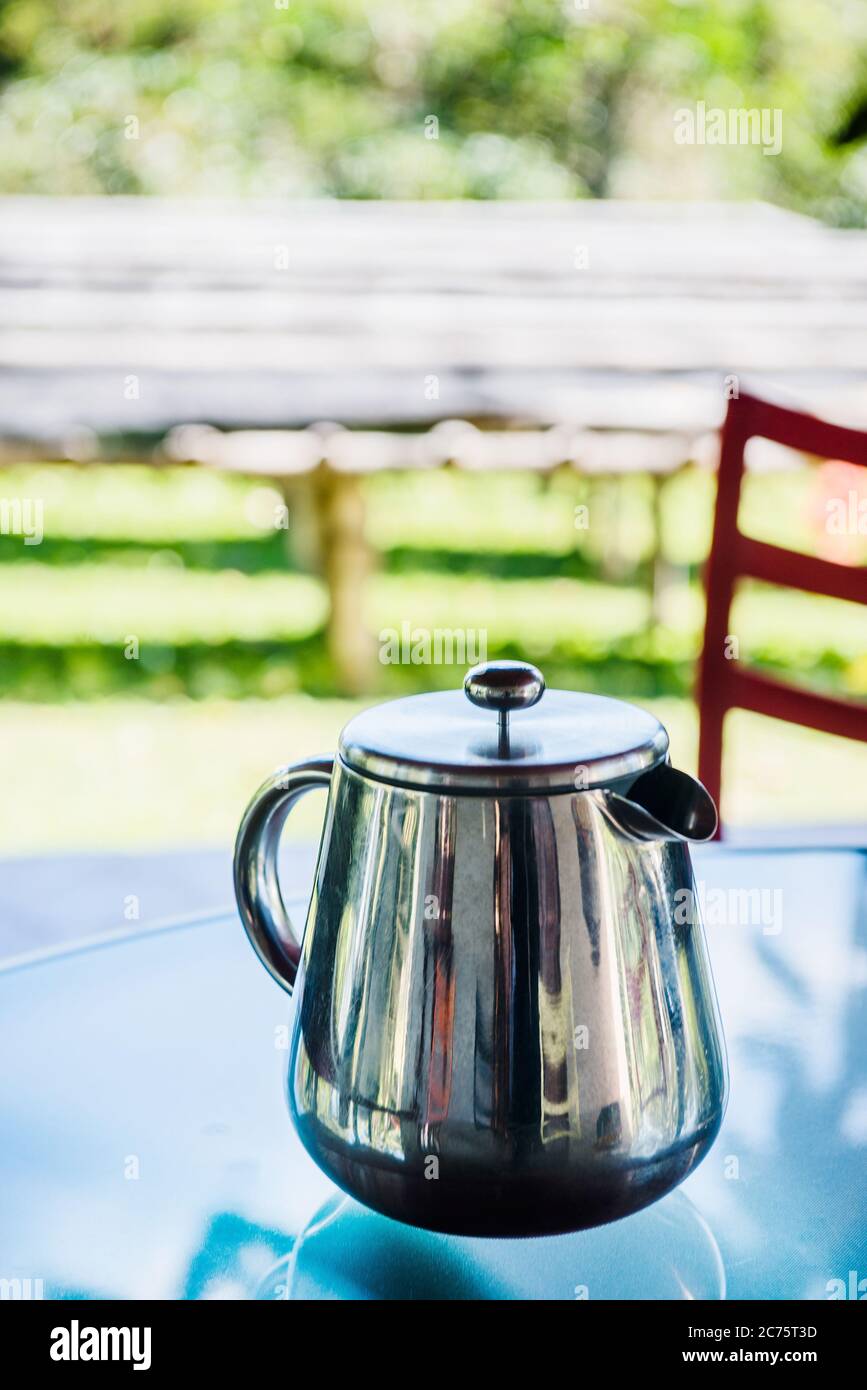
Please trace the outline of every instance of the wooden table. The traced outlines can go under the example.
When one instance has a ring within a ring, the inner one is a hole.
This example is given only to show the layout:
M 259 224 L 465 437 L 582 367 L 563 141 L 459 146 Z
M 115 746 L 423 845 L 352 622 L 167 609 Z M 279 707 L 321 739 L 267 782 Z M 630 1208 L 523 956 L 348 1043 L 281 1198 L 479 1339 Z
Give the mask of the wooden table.
M 351 426 L 431 424 L 444 418 L 648 429 L 713 429 L 721 415 L 719 379 L 731 371 L 828 400 L 855 403 L 867 363 L 867 233 L 832 230 L 765 205 L 592 202 L 561 204 L 435 203 L 175 203 L 159 199 L 4 199 L 0 235 L 0 435 L 45 445 L 75 431 L 154 439 L 180 423 L 204 421 L 221 428 L 288 428 L 327 419 Z M 123 391 L 129 375 L 140 378 L 138 399 Z
M 123 939 L 69 947 L 35 962 L 7 962 L 0 970 L 0 1046 L 13 1063 L 0 1070 L 0 1220 L 4 1281 L 22 1281 L 9 1295 L 47 1299 L 114 1298 L 409 1299 L 800 1299 L 857 1298 L 864 1274 L 867 1015 L 863 1009 L 865 858 L 858 850 L 751 851 L 713 844 L 695 850 L 696 876 L 708 903 L 732 903 L 731 916 L 708 922 L 707 933 L 731 1067 L 730 1100 L 719 1140 L 682 1187 L 641 1213 L 597 1230 L 535 1241 L 451 1238 L 403 1227 L 343 1198 L 306 1155 L 288 1117 L 285 1094 L 287 1024 L 292 1006 L 256 960 L 234 911 L 195 921 L 146 925 Z M 297 922 L 303 919 L 308 883 L 289 873 L 283 884 Z M 735 906 L 745 894 L 774 907 L 746 920 Z M 813 1319 L 806 1313 L 768 1320 L 803 1325 Z M 192 897 L 177 906 L 189 913 L 202 903 Z

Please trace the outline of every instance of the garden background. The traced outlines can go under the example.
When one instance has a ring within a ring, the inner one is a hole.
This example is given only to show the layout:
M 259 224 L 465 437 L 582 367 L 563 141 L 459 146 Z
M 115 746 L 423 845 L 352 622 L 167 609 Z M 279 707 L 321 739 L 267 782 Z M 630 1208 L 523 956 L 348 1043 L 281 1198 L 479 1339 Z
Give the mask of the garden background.
M 867 7 L 810 0 L 555 4 L 521 0 L 453 0 L 434 6 L 390 0 L 242 4 L 232 0 L 142 0 L 117 8 L 93 0 L 0 2 L 0 194 L 402 199 L 763 199 L 838 226 L 867 226 Z M 261 525 L 271 497 L 263 482 L 194 468 L 45 461 L 6 467 L 4 493 L 45 498 L 46 536 L 38 547 L 0 535 L 0 717 L 8 795 L 0 808 L 0 842 L 5 853 L 228 843 L 248 794 L 274 764 L 333 746 L 344 720 L 367 699 L 461 681 L 456 668 L 382 665 L 361 699 L 342 690 L 324 639 L 328 597 L 298 516 L 283 530 Z M 551 683 L 621 695 L 653 707 L 670 727 L 676 761 L 694 768 L 697 724 L 691 692 L 704 615 L 700 576 L 709 541 L 715 484 L 709 470 L 689 461 L 665 486 L 659 517 L 651 478 L 459 472 L 384 474 L 364 481 L 367 535 L 376 561 L 362 604 L 371 635 L 409 620 L 420 627 L 486 629 L 489 655 L 536 660 Z M 736 713 L 729 746 L 730 819 L 743 823 L 857 819 L 867 763 L 864 748 Z M 848 605 L 753 587 L 740 595 L 734 621 L 748 659 L 789 677 L 852 696 L 867 693 L 864 614 Z M 827 471 L 806 466 L 801 472 L 750 477 L 743 526 L 760 538 L 827 555 Z M 740 147 L 674 150 L 670 111 L 700 99 L 709 105 L 783 108 L 787 124 L 781 155 Z M 304 806 L 292 820 L 291 833 L 308 836 L 318 811 Z M 867 539 L 849 537 L 844 559 L 865 563 Z M 433 112 L 439 136 L 418 159 L 419 138 Z M 123 633 L 141 638 L 140 659 L 125 659 Z M 580 504 L 598 520 L 586 533 L 573 525 Z

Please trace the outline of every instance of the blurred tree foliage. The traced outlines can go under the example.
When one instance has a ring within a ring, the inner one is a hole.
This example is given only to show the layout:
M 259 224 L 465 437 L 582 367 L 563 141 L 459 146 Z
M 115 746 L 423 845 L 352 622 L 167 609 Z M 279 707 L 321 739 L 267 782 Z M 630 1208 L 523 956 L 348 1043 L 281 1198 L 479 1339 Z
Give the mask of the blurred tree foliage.
M 115 193 L 422 198 L 685 197 L 762 197 L 845 224 L 864 224 L 867 186 L 867 8 L 861 0 L 443 0 L 128 0 L 0 0 L 0 190 L 58 194 Z M 783 113 L 783 153 L 766 157 L 760 147 L 678 147 L 673 138 L 675 110 L 701 100 L 709 106 L 779 108 Z

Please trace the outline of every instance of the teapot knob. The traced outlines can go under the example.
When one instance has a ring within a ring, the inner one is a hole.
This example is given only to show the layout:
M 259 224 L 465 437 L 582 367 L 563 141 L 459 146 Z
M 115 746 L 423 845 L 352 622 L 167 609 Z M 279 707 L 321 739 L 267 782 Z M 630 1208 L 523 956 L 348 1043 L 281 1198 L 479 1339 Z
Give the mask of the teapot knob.
M 501 660 L 479 664 L 468 672 L 464 681 L 464 691 L 470 701 L 481 708 L 498 711 L 498 756 L 508 758 L 510 754 L 508 718 L 511 712 L 530 708 L 540 700 L 545 690 L 545 679 L 537 668 L 527 663 Z
M 533 665 L 517 661 L 500 660 L 480 664 L 472 668 L 467 674 L 464 681 L 464 691 L 470 701 L 479 707 L 498 711 L 502 720 L 511 712 L 532 707 L 540 700 L 545 690 L 545 681 L 541 672 Z

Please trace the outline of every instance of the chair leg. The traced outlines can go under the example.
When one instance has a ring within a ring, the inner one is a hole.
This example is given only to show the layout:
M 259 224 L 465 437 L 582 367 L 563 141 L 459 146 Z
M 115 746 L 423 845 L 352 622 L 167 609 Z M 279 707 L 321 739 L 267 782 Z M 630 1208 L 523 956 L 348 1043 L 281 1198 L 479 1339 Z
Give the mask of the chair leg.
M 722 743 L 725 708 L 723 703 L 704 695 L 702 699 L 701 706 L 698 771 L 699 779 L 704 785 L 712 797 L 718 809 L 720 820 L 714 839 L 722 838 L 721 784 L 722 764 Z

